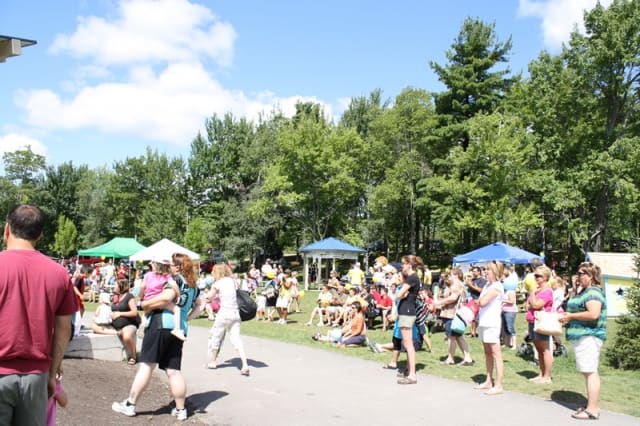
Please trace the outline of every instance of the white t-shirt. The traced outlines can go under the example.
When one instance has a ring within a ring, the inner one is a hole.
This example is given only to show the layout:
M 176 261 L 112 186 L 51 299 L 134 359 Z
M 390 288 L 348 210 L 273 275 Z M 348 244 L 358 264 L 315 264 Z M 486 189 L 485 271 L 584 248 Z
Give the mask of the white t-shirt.
M 101 325 L 107 325 L 112 323 L 112 317 L 111 319 L 112 310 L 110 304 L 100 304 L 97 309 L 95 315 L 94 320 L 96 324 Z
M 501 327 L 502 322 L 501 318 L 502 308 L 502 303 L 504 291 L 503 286 L 501 282 L 493 282 L 495 283 L 486 284 L 482 289 L 480 296 L 481 299 L 490 289 L 495 289 L 499 294 L 491 300 L 487 305 L 480 307 L 478 321 L 478 325 L 482 327 Z
M 223 277 L 223 278 L 213 283 L 213 287 L 217 290 L 220 301 L 220 311 L 238 311 L 238 306 L 236 296 L 236 286 L 234 280 L 230 277 Z

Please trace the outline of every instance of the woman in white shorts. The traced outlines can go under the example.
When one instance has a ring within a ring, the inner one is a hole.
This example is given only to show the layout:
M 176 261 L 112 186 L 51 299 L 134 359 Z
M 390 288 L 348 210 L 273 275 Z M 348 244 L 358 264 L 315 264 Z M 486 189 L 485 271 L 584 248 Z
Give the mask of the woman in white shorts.
M 503 275 L 504 267 L 501 262 L 493 261 L 487 264 L 487 279 L 488 283 L 483 287 L 478 300 L 479 308 L 478 327 L 479 337 L 483 344 L 485 358 L 486 372 L 486 377 L 485 381 L 474 388 L 479 389 L 486 389 L 485 395 L 497 395 L 503 393 L 503 377 L 504 367 L 500 343 L 502 304 L 502 300 L 504 292 L 503 284 L 500 279 Z M 494 368 L 496 373 L 495 382 L 493 379 L 493 374 Z
M 601 271 L 598 266 L 590 262 L 584 262 L 578 268 L 578 289 L 577 294 L 568 300 L 565 315 L 560 318 L 561 322 L 567 325 L 566 332 L 566 339 L 573 345 L 576 361 L 577 370 L 585 376 L 587 391 L 587 406 L 580 408 L 572 414 L 573 418 L 594 420 L 599 418 L 600 414 L 599 404 L 600 382 L 598 367 L 601 348 L 606 337 L 606 324 L 607 316 L 606 299 L 603 291 L 600 287 L 601 281 Z

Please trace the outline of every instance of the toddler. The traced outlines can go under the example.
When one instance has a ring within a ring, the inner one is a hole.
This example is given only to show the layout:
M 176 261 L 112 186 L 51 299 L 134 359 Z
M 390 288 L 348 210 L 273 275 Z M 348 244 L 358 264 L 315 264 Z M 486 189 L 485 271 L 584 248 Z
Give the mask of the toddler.
M 106 326 L 112 324 L 112 311 L 110 303 L 110 295 L 107 293 L 101 293 L 99 296 L 99 305 L 96 310 L 95 315 L 93 319 L 94 323 L 100 326 Z
M 168 282 L 173 281 L 170 268 L 171 263 L 168 259 L 157 258 L 152 260 L 152 270 L 144 275 L 144 279 L 139 289 L 139 294 L 140 300 L 144 301 L 149 300 L 161 293 Z M 181 308 L 175 303 L 172 308 L 174 319 L 174 328 L 170 333 L 182 341 L 187 339 L 180 327 L 181 321 Z

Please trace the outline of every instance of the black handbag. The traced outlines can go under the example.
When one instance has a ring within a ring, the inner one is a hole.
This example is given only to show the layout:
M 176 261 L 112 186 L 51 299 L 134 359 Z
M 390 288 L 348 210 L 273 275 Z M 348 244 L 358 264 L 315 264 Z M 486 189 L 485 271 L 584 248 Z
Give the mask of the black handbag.
M 236 297 L 241 321 L 247 321 L 252 319 L 256 316 L 257 306 L 256 302 L 253 300 L 248 292 L 243 290 L 237 289 L 236 292 Z

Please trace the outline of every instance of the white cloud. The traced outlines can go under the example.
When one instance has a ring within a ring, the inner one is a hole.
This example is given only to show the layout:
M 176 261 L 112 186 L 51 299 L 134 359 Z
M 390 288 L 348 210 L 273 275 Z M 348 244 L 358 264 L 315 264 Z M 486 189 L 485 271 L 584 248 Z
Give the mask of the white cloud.
M 222 65 L 230 65 L 236 34 L 231 25 L 219 21 L 208 8 L 182 0 L 121 0 L 118 8 L 119 14 L 114 20 L 98 17 L 79 18 L 78 28 L 70 35 L 59 35 L 50 50 L 57 54 L 69 54 L 92 62 L 82 62 L 75 72 L 69 73 L 69 81 L 62 82 L 63 94 L 49 89 L 21 90 L 15 97 L 16 104 L 26 111 L 26 121 L 31 125 L 44 130 L 64 130 L 97 129 L 105 133 L 138 138 L 143 145 L 150 140 L 165 142 L 180 146 L 187 146 L 203 128 L 205 119 L 216 113 L 220 115 L 230 112 L 236 116 L 257 119 L 260 114 L 269 113 L 276 107 L 289 117 L 295 112 L 295 103 L 300 100 L 321 103 L 316 97 L 295 96 L 280 98 L 268 90 L 248 97 L 243 91 L 224 88 L 200 60 L 205 56 L 213 59 Z M 332 107 L 323 103 L 328 118 L 332 113 Z
M 207 56 L 224 66 L 232 65 L 233 49 L 236 33 L 232 25 L 221 21 L 206 7 L 183 0 L 122 0 L 119 4 L 119 17 L 111 22 L 104 18 L 92 16 L 79 18 L 79 25 L 72 35 L 58 34 L 50 50 L 53 54 L 68 53 L 79 58 L 92 58 L 96 63 L 124 65 L 151 61 L 156 62 L 190 61 L 202 56 Z
M 157 73 L 149 67 L 142 66 L 131 68 L 127 81 L 103 83 L 82 88 L 73 98 L 66 100 L 51 90 L 34 90 L 17 92 L 16 103 L 27 111 L 27 123 L 40 128 L 72 130 L 95 127 L 106 133 L 134 135 L 142 139 L 161 141 L 183 146 L 188 145 L 203 126 L 205 119 L 215 113 L 222 115 L 228 112 L 256 120 L 261 113 L 269 113 L 275 104 L 286 115 L 291 116 L 295 111 L 295 102 L 300 101 L 322 102 L 314 97 L 295 96 L 280 98 L 269 92 L 259 93 L 255 99 L 249 99 L 243 92 L 225 89 L 198 63 L 176 63 Z M 325 112 L 329 117 L 332 112 L 331 106 L 324 104 Z
M 544 42 L 545 46 L 553 51 L 557 51 L 562 47 L 562 43 L 569 40 L 570 33 L 574 30 L 577 25 L 579 31 L 584 32 L 583 15 L 585 10 L 590 10 L 597 4 L 597 0 L 519 0 L 519 6 L 518 15 L 525 17 L 536 17 L 542 19 L 542 26 Z M 600 0 L 601 4 L 606 7 L 610 5 L 613 0 Z
M 0 158 L 6 153 L 26 149 L 30 147 L 32 152 L 47 157 L 47 147 L 39 141 L 31 137 L 25 135 L 14 133 L 8 133 L 10 134 L 0 135 Z

